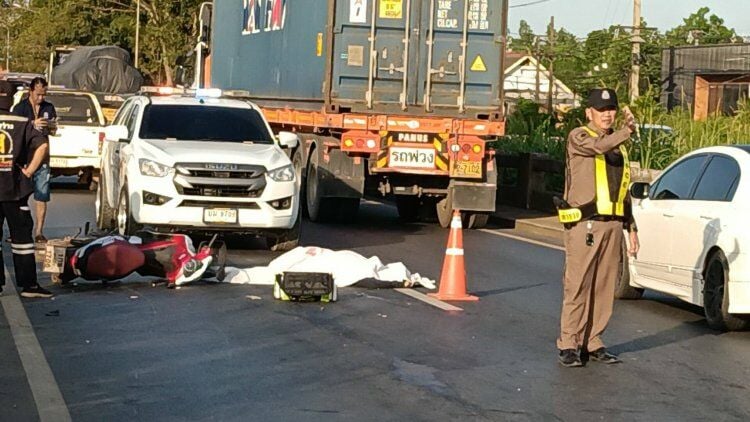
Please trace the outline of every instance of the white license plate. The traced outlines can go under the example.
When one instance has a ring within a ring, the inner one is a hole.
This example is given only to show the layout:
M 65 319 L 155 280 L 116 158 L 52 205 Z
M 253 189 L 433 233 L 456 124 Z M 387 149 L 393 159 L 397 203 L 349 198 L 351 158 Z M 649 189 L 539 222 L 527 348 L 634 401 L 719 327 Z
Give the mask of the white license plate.
M 427 168 L 431 169 L 435 168 L 435 149 L 399 147 L 391 147 L 389 150 L 389 167 L 395 167 L 418 168 Z
M 212 208 L 210 209 L 204 209 L 204 222 L 209 223 L 237 223 L 238 219 L 238 209 L 220 208 Z
M 68 166 L 69 160 L 66 158 L 51 157 L 50 160 L 50 166 L 53 167 L 66 167 Z

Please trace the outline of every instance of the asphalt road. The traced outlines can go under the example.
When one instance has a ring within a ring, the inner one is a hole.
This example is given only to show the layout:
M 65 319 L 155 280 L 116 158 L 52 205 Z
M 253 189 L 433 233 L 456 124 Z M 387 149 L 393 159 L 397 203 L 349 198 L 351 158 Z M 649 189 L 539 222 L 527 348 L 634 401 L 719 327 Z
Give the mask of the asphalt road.
M 485 232 L 464 232 L 469 288 L 482 299 L 476 303 L 459 305 L 466 310 L 450 314 L 390 289 L 342 288 L 339 302 L 299 304 L 273 301 L 270 287 L 199 283 L 174 291 L 144 283 L 55 287 L 56 300 L 23 301 L 26 311 L 72 417 L 76 421 L 169 420 L 423 420 L 574 421 L 605 420 L 681 421 L 750 419 L 750 333 L 718 333 L 706 328 L 701 309 L 649 292 L 643 300 L 617 303 L 613 320 L 605 338 L 611 350 L 620 354 L 625 363 L 611 367 L 593 363 L 582 369 L 565 369 L 558 366 L 554 341 L 558 330 L 563 255 L 560 251 Z M 393 208 L 368 202 L 355 223 L 347 225 L 303 224 L 303 243 L 379 256 L 384 262 L 402 261 L 413 271 L 438 279 L 447 233 L 431 224 L 400 225 Z M 4 315 L 0 313 L 0 420 L 36 420 L 36 406 Z M 87 191 L 54 191 L 48 233 L 58 236 L 93 218 L 93 195 Z M 235 244 L 229 260 L 237 266 L 262 265 L 277 255 L 260 249 L 260 243 Z

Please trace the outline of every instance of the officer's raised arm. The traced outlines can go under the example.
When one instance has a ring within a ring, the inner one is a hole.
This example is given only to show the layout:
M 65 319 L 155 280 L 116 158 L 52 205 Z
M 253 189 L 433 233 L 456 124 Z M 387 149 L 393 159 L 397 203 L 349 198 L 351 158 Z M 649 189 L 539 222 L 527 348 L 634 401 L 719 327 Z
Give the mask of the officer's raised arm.
M 568 141 L 568 148 L 571 153 L 583 156 L 593 156 L 606 153 L 616 148 L 623 143 L 629 140 L 632 133 L 629 128 L 623 128 L 610 134 L 604 133 L 600 133 L 587 127 L 588 128 L 577 128 L 570 133 Z

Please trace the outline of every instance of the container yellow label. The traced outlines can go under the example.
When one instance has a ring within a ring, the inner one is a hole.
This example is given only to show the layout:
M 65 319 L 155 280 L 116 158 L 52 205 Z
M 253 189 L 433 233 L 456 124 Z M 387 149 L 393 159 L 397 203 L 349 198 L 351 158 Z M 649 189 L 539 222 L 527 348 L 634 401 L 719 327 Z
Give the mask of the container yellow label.
M 379 18 L 388 19 L 403 19 L 403 7 L 402 9 L 403 0 L 379 0 Z
M 316 51 L 316 55 L 317 57 L 321 57 L 323 52 L 323 36 L 322 32 L 317 34 Z
M 487 71 L 486 65 L 480 55 L 477 55 L 470 68 L 472 70 L 470 71 L 479 72 L 483 72 Z

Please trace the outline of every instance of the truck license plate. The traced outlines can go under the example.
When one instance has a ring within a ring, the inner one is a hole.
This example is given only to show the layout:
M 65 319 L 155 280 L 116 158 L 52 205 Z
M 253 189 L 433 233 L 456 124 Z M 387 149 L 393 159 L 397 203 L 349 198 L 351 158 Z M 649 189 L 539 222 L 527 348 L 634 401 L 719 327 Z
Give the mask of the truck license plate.
M 399 147 L 391 147 L 389 151 L 389 166 L 391 167 L 422 168 L 428 168 L 433 169 L 435 166 L 435 149 Z
M 459 161 L 455 163 L 453 175 L 457 177 L 482 177 L 482 162 Z
M 50 167 L 57 168 L 64 168 L 68 166 L 68 159 L 66 158 L 52 157 L 50 159 Z
M 237 209 L 223 208 L 211 208 L 209 209 L 204 209 L 204 222 L 209 223 L 237 223 L 238 219 L 238 213 Z

